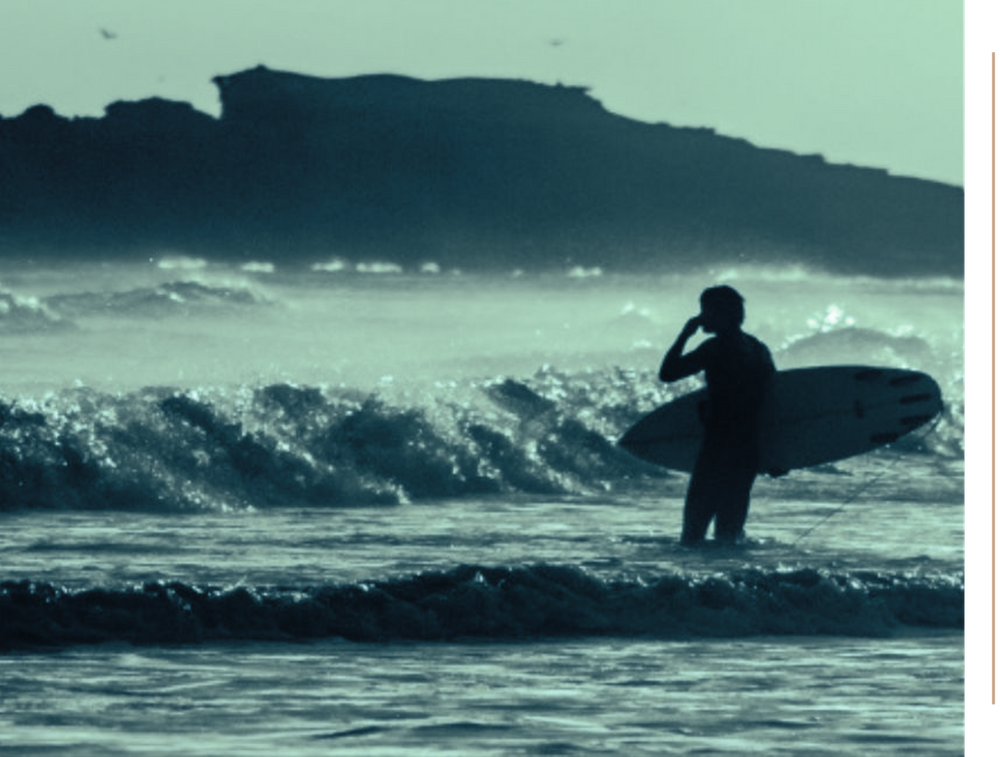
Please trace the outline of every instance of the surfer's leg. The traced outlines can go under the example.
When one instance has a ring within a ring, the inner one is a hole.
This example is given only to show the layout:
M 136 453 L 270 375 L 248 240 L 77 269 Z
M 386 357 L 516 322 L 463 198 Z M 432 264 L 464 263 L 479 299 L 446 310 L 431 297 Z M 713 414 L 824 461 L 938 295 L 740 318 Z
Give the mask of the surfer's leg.
M 720 480 L 715 526 L 715 538 L 719 541 L 733 542 L 742 535 L 748 513 L 751 489 L 756 476 L 757 465 L 755 456 L 744 456 L 732 460 L 731 466 Z
M 704 541 L 710 521 L 714 515 L 703 498 L 697 495 L 697 489 L 695 489 L 695 496 L 691 497 L 693 489 L 689 488 L 688 494 L 685 503 L 681 540 L 682 544 L 695 544 Z
M 717 473 L 713 464 L 711 452 L 703 449 L 700 453 L 692 473 L 685 500 L 681 541 L 685 544 L 694 544 L 704 541 L 710 522 L 715 515 L 717 496 Z

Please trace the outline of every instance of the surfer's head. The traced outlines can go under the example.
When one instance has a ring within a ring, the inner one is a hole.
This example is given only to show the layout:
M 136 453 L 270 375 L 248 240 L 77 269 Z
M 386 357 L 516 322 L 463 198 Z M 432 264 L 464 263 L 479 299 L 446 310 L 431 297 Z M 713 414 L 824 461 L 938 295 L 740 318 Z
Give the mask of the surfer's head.
M 721 333 L 738 330 L 742 325 L 744 318 L 743 298 L 736 290 L 731 287 L 723 285 L 709 288 L 704 290 L 700 297 L 702 329 L 710 333 Z

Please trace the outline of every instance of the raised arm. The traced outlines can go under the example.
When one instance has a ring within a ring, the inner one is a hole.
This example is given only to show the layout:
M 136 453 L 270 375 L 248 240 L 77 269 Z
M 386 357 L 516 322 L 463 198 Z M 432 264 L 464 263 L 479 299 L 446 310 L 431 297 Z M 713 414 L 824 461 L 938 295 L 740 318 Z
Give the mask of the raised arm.
M 686 355 L 683 352 L 687 342 L 697 331 L 701 325 L 700 316 L 696 316 L 688 320 L 675 341 L 666 354 L 660 368 L 659 375 L 660 380 L 666 382 L 675 381 L 697 373 L 705 368 L 703 357 L 700 350 L 696 350 Z

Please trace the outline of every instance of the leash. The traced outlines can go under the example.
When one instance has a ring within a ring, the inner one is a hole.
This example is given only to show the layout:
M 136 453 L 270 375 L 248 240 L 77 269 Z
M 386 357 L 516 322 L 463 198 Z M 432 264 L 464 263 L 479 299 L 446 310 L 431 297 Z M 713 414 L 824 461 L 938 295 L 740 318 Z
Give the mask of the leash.
M 899 454 L 883 466 L 882 470 L 859 485 L 851 495 L 832 511 L 825 515 L 795 539 L 791 546 L 796 546 L 819 527 L 844 510 L 852 503 L 866 490 L 872 486 L 892 470 L 895 465 L 902 459 L 903 455 Z M 943 411 L 940 411 L 926 430 L 921 433 L 918 438 L 923 439 L 936 429 L 943 416 Z

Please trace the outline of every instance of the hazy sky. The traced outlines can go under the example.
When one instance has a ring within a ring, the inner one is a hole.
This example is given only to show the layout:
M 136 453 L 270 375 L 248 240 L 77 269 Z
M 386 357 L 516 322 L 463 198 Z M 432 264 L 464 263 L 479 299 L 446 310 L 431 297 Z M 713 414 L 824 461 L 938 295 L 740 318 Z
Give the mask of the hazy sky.
M 511 77 L 586 86 L 608 109 L 637 119 L 708 127 L 758 144 L 823 155 L 830 161 L 884 167 L 898 174 L 963 183 L 963 4 L 961 0 L 0 0 L 0 114 L 10 117 L 39 102 L 49 103 L 62 115 L 99 115 L 109 102 L 157 96 L 188 101 L 204 111 L 218 113 L 218 99 L 210 78 L 258 65 L 327 77 L 389 71 L 428 79 L 462 76 Z

